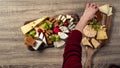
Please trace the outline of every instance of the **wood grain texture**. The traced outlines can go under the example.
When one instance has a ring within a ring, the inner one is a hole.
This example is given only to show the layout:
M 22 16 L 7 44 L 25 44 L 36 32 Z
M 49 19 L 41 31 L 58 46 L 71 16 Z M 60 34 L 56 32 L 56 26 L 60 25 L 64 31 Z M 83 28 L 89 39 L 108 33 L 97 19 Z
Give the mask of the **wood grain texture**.
M 119 29 L 120 23 L 120 0 L 79 0 L 0 0 L 0 63 L 1 67 L 5 68 L 9 67 L 14 68 L 61 68 L 62 64 L 62 60 L 63 60 L 62 56 L 64 48 L 63 49 L 51 48 L 46 49 L 42 52 L 32 52 L 27 50 L 25 45 L 23 43 L 24 40 L 23 39 L 24 37 L 21 31 L 20 32 L 20 28 L 24 23 L 26 21 L 34 19 L 39 18 L 46 15 L 48 16 L 52 16 L 57 14 L 70 12 L 72 13 L 76 13 L 80 16 L 81 16 L 84 10 L 85 4 L 88 2 L 94 2 L 100 4 L 104 4 L 108 3 L 114 7 L 114 13 L 112 22 L 113 22 L 110 36 L 110 40 L 109 43 L 99 50 L 94 56 L 93 62 L 94 68 L 105 68 L 111 64 L 113 63 L 116 64 L 120 65 L 120 27 Z M 86 57 L 84 48 L 83 47 L 82 60 L 83 65 Z M 14 66 L 15 65 L 17 66 Z

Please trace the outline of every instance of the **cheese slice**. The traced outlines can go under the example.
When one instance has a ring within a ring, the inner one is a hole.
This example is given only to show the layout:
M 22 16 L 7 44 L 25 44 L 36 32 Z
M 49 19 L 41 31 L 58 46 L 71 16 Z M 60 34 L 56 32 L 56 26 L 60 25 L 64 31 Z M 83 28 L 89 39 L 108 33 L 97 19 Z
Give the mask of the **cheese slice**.
M 41 23 L 41 22 L 47 18 L 48 17 L 44 17 L 42 18 L 41 18 L 35 21 L 29 23 L 21 27 L 21 32 L 22 30 L 23 34 L 25 34 L 31 30 L 37 25 Z

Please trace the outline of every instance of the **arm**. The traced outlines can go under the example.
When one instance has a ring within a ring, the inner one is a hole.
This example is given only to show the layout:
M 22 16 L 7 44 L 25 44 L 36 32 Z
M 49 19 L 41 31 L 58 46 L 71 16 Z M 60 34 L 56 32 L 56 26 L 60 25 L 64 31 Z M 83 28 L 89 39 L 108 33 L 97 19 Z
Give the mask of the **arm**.
M 64 56 L 63 64 L 63 68 L 82 68 L 81 59 L 82 48 L 81 48 L 80 44 L 82 37 L 82 32 L 83 28 L 87 25 L 85 24 L 88 24 L 88 20 L 92 19 L 93 18 L 95 13 L 96 13 L 98 9 L 96 8 L 96 4 L 92 3 L 93 4 L 88 4 L 87 3 L 86 8 L 83 15 L 78 23 L 75 28 L 76 29 L 71 32 L 67 41 L 66 44 L 64 51 L 63 58 Z
M 65 48 L 63 58 L 64 56 L 63 68 L 81 68 L 82 67 L 81 62 L 81 53 L 82 49 L 80 45 L 80 43 L 82 36 L 81 32 L 77 30 L 73 30 L 70 34 L 68 40 L 67 40 Z

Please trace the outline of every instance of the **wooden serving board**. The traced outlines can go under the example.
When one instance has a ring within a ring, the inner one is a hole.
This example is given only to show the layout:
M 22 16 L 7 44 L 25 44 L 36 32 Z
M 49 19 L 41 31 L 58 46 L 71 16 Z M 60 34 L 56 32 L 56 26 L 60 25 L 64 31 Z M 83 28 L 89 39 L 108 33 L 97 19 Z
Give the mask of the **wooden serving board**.
M 96 54 L 98 50 L 106 44 L 108 43 L 110 37 L 110 33 L 112 21 L 112 16 L 108 16 L 102 13 L 101 12 L 102 16 L 102 21 L 98 23 L 106 25 L 105 27 L 107 28 L 106 33 L 107 31 L 108 39 L 103 41 L 102 42 L 101 46 L 96 49 L 90 48 L 92 47 L 87 47 L 86 50 L 86 57 L 87 55 L 86 60 L 84 66 L 84 68 L 92 68 L 93 64 L 93 60 L 92 60 L 95 54 L 95 52 Z

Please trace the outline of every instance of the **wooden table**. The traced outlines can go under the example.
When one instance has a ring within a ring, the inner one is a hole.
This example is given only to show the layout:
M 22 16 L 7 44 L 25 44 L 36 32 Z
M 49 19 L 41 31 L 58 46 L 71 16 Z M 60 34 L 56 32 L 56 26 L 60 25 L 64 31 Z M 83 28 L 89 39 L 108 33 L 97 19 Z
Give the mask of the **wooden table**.
M 46 49 L 42 52 L 34 52 L 28 51 L 26 47 L 23 43 L 24 40 L 22 39 L 24 38 L 22 32 L 21 33 L 20 28 L 23 24 L 25 20 L 26 21 L 33 19 L 39 18 L 46 15 L 49 16 L 58 14 L 62 13 L 73 12 L 71 13 L 76 13 L 80 16 L 81 16 L 84 10 L 84 5 L 85 7 L 86 2 L 94 2 L 100 4 L 104 4 L 108 3 L 112 5 L 114 8 L 113 22 L 111 32 L 110 39 L 109 43 L 99 50 L 94 56 L 93 62 L 94 68 L 105 68 L 111 64 L 116 64 L 120 65 L 120 24 L 120 0 L 79 0 L 0 0 L 0 67 L 9 67 L 14 68 L 12 67 L 18 68 L 22 67 L 23 68 L 27 68 L 25 67 L 31 68 L 29 67 L 40 68 L 61 68 L 62 64 L 62 60 L 63 60 L 62 56 L 63 52 L 64 49 L 50 48 Z M 86 57 L 84 48 L 83 47 L 82 60 L 83 65 Z

